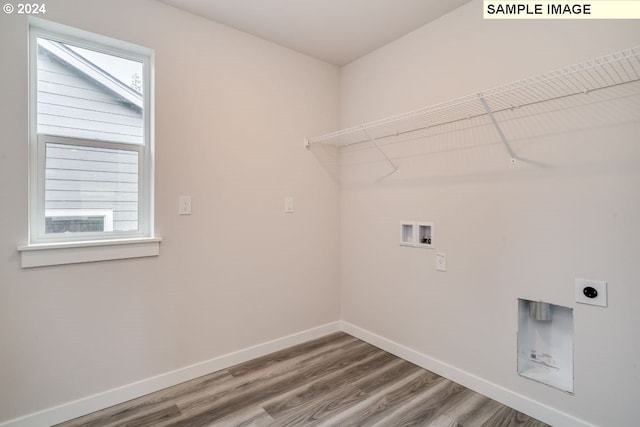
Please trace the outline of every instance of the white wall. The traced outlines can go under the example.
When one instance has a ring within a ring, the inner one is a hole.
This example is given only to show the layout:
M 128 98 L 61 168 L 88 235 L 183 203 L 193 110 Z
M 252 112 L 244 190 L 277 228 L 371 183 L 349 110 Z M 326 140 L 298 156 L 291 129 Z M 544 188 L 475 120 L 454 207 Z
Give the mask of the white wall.
M 339 319 L 339 188 L 332 176 L 302 148 L 303 137 L 333 130 L 338 126 L 339 71 L 332 66 L 153 1 L 108 1 L 68 0 L 47 3 L 46 19 L 153 48 L 156 55 L 156 231 L 163 238 L 160 257 L 21 270 L 17 246 L 27 244 L 27 21 L 24 16 L 0 14 L 0 130 L 0 200 L 0 422 L 150 377 Z M 177 216 L 178 195 L 193 197 L 193 215 Z M 295 214 L 283 214 L 285 196 L 295 197 Z
M 639 417 L 640 376 L 638 327 L 640 323 L 640 263 L 640 143 L 640 90 L 637 84 L 624 88 L 515 112 L 523 118 L 502 124 L 517 153 L 527 160 L 512 165 L 493 128 L 485 125 L 443 128 L 444 135 L 406 143 L 385 145 L 401 172 L 377 182 L 390 169 L 378 152 L 364 146 L 345 150 L 342 159 L 342 314 L 345 321 L 467 373 L 593 425 L 610 427 L 634 425 Z M 604 54 L 640 44 L 640 26 L 637 21 L 483 21 L 481 1 L 477 0 L 343 68 L 341 108 L 343 128 L 473 93 Z M 575 395 L 570 395 L 520 377 L 516 373 L 517 298 L 539 299 L 574 308 L 575 344 Z M 436 251 L 399 246 L 399 225 L 402 220 L 434 221 Z M 605 309 L 575 304 L 573 294 L 575 276 L 609 281 L 609 307 Z M 448 272 L 435 272 L 435 252 L 446 252 Z
M 529 398 L 600 426 L 627 426 L 640 417 L 635 399 L 640 393 L 637 328 L 640 323 L 639 263 L 640 241 L 639 100 L 624 90 L 572 108 L 560 103 L 556 113 L 538 112 L 505 127 L 519 155 L 537 162 L 511 165 L 490 128 L 469 129 L 390 150 L 402 167 L 399 174 L 375 184 L 376 177 L 387 169 L 377 153 L 364 149 L 347 151 L 343 157 L 343 190 L 340 198 L 332 153 L 319 150 L 312 155 L 301 149 L 301 139 L 337 129 L 340 115 L 344 127 L 439 102 L 637 44 L 640 38 L 638 22 L 483 21 L 478 0 L 344 68 L 340 76 L 337 68 L 153 1 L 66 0 L 48 4 L 45 18 L 156 49 L 156 230 L 164 238 L 158 258 L 21 270 L 16 248 L 27 240 L 27 24 L 24 16 L 0 14 L 0 54 L 9 60 L 0 61 L 0 198 L 0 422 L 156 375 L 339 319 L 341 306 L 344 320 Z M 542 299 L 575 308 L 575 397 L 516 376 L 516 298 Z M 434 252 L 398 246 L 400 220 L 430 220 L 436 222 L 436 250 L 448 253 L 448 272 L 435 273 Z M 603 310 L 573 303 L 573 277 L 599 278 L 609 281 L 609 308 Z M 193 216 L 177 216 L 177 197 L 183 193 L 193 196 Z M 283 215 L 283 197 L 295 196 L 296 214 Z

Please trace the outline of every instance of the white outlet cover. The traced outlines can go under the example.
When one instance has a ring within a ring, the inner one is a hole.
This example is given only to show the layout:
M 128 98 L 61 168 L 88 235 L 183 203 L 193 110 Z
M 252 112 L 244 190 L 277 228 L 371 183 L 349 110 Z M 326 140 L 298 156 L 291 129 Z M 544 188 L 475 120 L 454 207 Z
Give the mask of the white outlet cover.
M 445 272 L 446 270 L 446 254 L 444 253 L 436 253 L 436 270 Z
M 586 304 L 604 307 L 607 307 L 607 281 L 602 281 L 587 279 L 575 278 L 575 298 L 577 303 Z M 584 288 L 591 287 L 597 290 L 597 296 L 594 298 L 590 298 L 584 295 Z

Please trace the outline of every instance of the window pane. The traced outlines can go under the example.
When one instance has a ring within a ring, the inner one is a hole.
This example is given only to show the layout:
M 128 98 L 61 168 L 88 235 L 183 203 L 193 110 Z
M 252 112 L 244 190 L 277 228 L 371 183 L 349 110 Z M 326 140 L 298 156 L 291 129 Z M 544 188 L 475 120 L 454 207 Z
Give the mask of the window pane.
M 139 171 L 139 153 L 135 151 L 91 147 L 53 143 L 46 143 L 45 166 L 45 233 L 66 233 L 92 231 L 138 231 Z
M 116 56 L 78 47 L 38 36 L 37 69 L 37 133 L 87 139 L 127 143 L 144 144 L 143 103 L 143 63 Z
M 47 216 L 45 224 L 46 233 L 56 233 L 79 232 L 103 232 L 105 227 L 105 216 L 82 216 L 81 215 L 68 217 L 64 216 L 60 217 L 54 216 Z

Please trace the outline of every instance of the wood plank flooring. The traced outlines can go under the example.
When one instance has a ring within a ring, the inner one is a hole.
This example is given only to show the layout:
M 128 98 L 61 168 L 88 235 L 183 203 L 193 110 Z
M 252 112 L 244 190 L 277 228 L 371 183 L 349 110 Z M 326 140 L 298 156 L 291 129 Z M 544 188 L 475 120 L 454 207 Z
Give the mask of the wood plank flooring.
M 474 427 L 545 427 L 545 424 L 346 334 L 339 332 L 222 370 L 59 425 L 63 427 L 118 426 L 186 426 L 389 426 Z

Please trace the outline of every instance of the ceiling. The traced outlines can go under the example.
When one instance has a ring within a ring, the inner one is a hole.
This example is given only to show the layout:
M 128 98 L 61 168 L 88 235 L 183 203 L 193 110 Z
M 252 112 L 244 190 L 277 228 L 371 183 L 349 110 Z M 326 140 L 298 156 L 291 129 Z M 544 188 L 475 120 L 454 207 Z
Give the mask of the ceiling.
M 159 0 L 165 3 L 226 25 L 339 66 L 345 65 L 451 11 L 471 0 Z

